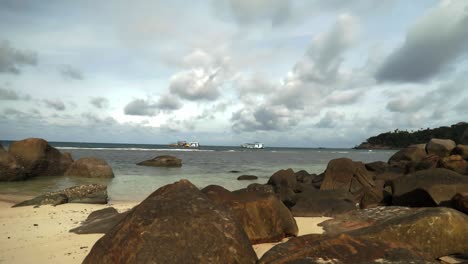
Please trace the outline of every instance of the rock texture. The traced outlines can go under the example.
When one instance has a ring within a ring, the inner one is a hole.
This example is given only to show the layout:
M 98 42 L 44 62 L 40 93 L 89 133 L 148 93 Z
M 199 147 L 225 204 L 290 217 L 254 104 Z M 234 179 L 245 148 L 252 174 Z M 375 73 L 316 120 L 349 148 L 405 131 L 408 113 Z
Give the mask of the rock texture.
M 392 205 L 419 207 L 443 205 L 450 205 L 452 197 L 459 192 L 468 192 L 468 177 L 446 169 L 437 168 L 435 169 L 419 171 L 399 178 L 389 183 L 393 193 L 392 200 Z
M 162 167 L 181 167 L 182 165 L 182 160 L 176 157 L 167 155 L 162 155 L 164 156 L 158 156 L 152 159 L 144 161 L 137 163 L 137 165 L 147 166 Z
M 330 216 L 334 216 L 357 209 L 356 204 L 353 200 L 354 198 L 349 192 L 342 190 L 310 190 L 297 194 L 295 200 L 295 205 L 291 209 L 292 214 L 296 217 L 307 217 Z
M 426 146 L 426 150 L 428 154 L 435 154 L 442 158 L 448 156 L 451 152 L 456 146 L 456 144 L 453 140 L 432 138 L 427 144 Z
M 464 160 L 462 156 L 458 155 L 450 155 L 450 156 L 442 158 L 439 162 L 439 164 L 441 168 L 445 168 L 456 172 L 462 174 L 468 174 L 468 161 Z
M 291 168 L 286 170 L 280 170 L 274 173 L 270 178 L 267 184 L 273 186 L 274 191 L 278 197 L 286 206 L 290 207 L 294 205 L 294 198 L 295 194 L 294 189 L 296 188 L 297 180 L 294 172 Z
M 460 192 L 462 193 L 457 193 L 452 199 L 452 206 L 456 209 L 466 214 L 468 214 L 468 192 Z
M 66 176 L 86 177 L 93 178 L 113 178 L 114 174 L 112 169 L 105 160 L 100 159 L 92 157 L 84 157 L 86 158 L 81 158 L 72 163 L 69 168 L 65 173 Z
M 14 156 L 18 163 L 24 167 L 27 175 L 27 177 L 44 176 L 52 176 L 63 175 L 72 161 L 70 155 L 63 155 L 56 149 L 48 144 L 48 142 L 43 139 L 35 138 L 30 138 L 12 143 L 9 148 L 9 152 Z
M 69 232 L 79 234 L 83 234 L 106 233 L 109 231 L 127 216 L 130 211 L 119 213 L 114 207 L 106 208 L 92 212 L 87 218 L 80 226 L 70 230 Z
M 463 145 L 459 144 L 453 149 L 451 154 L 456 155 L 460 155 L 463 159 L 468 160 L 468 145 Z
M 83 263 L 221 263 L 255 263 L 257 258 L 246 235 L 234 216 L 216 205 L 187 180 L 182 181 L 162 187 L 153 193 L 130 212 L 128 216 L 97 241 Z
M 272 194 L 268 194 L 256 192 L 231 192 L 220 186 L 210 185 L 202 190 L 212 201 L 227 208 L 231 212 L 233 213 L 242 225 L 245 232 L 253 244 L 279 241 L 286 237 L 298 235 L 298 228 L 296 222 L 288 208 Z
M 41 195 L 30 200 L 24 201 L 13 206 L 14 207 L 24 206 L 39 205 L 54 205 L 54 206 L 66 203 L 83 203 L 102 204 L 106 204 L 108 199 L 107 190 L 107 186 L 98 184 L 89 184 L 85 185 L 76 186 L 59 191 L 55 192 L 51 192 Z
M 254 175 L 242 175 L 238 177 L 237 180 L 254 180 L 258 179 L 258 177 Z
M 403 167 L 406 163 L 413 162 L 418 162 L 422 160 L 427 154 L 425 149 L 423 146 L 425 145 L 412 145 L 408 147 L 403 149 L 402 149 L 394 154 L 390 158 L 388 162 L 391 165 L 396 165 L 403 164 Z
M 27 178 L 27 174 L 25 168 L 17 161 L 13 155 L 6 151 L 2 149 L 0 151 L 0 181 L 14 181 L 23 180 Z

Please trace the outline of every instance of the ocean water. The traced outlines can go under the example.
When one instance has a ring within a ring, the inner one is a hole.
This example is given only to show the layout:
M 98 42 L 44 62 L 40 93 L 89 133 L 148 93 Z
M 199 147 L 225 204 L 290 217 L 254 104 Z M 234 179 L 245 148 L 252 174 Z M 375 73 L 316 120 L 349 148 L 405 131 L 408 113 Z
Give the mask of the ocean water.
M 243 188 L 252 183 L 266 183 L 271 175 L 278 170 L 291 168 L 295 171 L 303 170 L 318 174 L 324 171 L 329 161 L 336 158 L 346 157 L 356 161 L 370 162 L 375 161 L 387 161 L 389 157 L 396 152 L 392 150 L 377 150 L 329 149 L 293 148 L 267 148 L 259 150 L 249 150 L 238 147 L 203 146 L 199 149 L 173 149 L 163 145 L 121 144 L 49 142 L 53 146 L 64 152 L 70 152 L 74 159 L 91 156 L 101 158 L 107 161 L 113 169 L 116 178 L 110 179 L 94 179 L 58 176 L 50 177 L 38 177 L 20 182 L 0 182 L 0 193 L 9 194 L 36 195 L 49 191 L 54 191 L 81 184 L 90 183 L 99 183 L 108 185 L 108 192 L 111 201 L 140 201 L 161 186 L 183 179 L 187 179 L 200 188 L 213 184 L 220 185 L 230 190 Z M 160 155 L 172 155 L 182 159 L 183 164 L 182 168 L 166 168 L 139 166 L 135 164 L 141 161 L 153 158 Z M 246 174 L 259 176 L 258 180 L 252 181 L 238 181 L 237 177 Z M 3 147 L 8 146 L 9 142 L 2 142 Z

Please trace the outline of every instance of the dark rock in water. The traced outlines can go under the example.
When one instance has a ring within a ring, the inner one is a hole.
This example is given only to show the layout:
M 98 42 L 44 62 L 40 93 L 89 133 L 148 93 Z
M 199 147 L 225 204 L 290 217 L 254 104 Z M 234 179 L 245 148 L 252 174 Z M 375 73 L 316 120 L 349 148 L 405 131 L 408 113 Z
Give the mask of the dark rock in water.
M 8 152 L 4 150 L 0 150 L 0 181 L 17 181 L 26 179 L 28 175 L 27 174 L 25 168 L 17 161 L 13 155 Z
M 110 230 L 121 221 L 121 220 L 125 218 L 130 211 L 119 213 L 116 209 L 112 207 L 108 207 L 103 209 L 92 212 L 87 218 L 80 226 L 70 230 L 69 232 L 80 234 L 106 233 Z
M 332 216 L 333 216 L 357 209 L 355 202 L 351 201 L 355 198 L 348 192 L 343 190 L 318 190 L 310 191 L 311 190 L 296 194 L 295 201 L 295 205 L 291 209 L 293 216 L 298 217 Z
M 452 150 L 451 154 L 454 155 L 458 155 L 462 156 L 463 159 L 468 160 L 468 145 L 463 145 L 459 144 Z
M 448 156 L 451 152 L 456 146 L 456 144 L 453 140 L 447 139 L 442 139 L 432 138 L 426 145 L 426 152 L 429 154 L 435 154 L 442 158 Z
M 458 155 L 450 155 L 450 156 L 442 158 L 439 163 L 440 168 L 445 168 L 456 172 L 462 174 L 468 174 L 468 162 L 464 160 L 462 156 Z
M 457 193 L 452 199 L 452 207 L 466 214 L 468 214 L 468 192 L 460 192 L 462 193 Z
M 422 252 L 426 253 L 433 259 L 444 256 L 462 252 L 468 252 L 468 245 L 467 241 L 468 235 L 468 216 L 458 211 L 448 208 L 438 207 L 436 208 L 423 208 L 412 211 L 410 213 L 395 217 L 378 224 L 348 232 L 351 236 L 367 239 L 374 241 L 384 241 L 388 243 L 405 243 Z
M 237 180 L 254 180 L 258 179 L 258 177 L 254 175 L 242 175 L 238 177 Z
M 451 205 L 451 199 L 457 192 L 468 192 L 468 177 L 467 177 L 447 169 L 436 168 L 438 169 L 425 170 L 406 175 L 390 182 L 389 185 L 392 190 L 392 204 L 400 206 L 422 207 L 444 205 Z
M 240 173 L 240 171 L 236 170 L 230 170 L 229 173 Z
M 24 201 L 13 206 L 14 207 L 26 206 L 35 205 L 58 205 L 68 203 L 83 203 L 102 204 L 106 204 L 108 199 L 107 190 L 107 186 L 98 184 L 90 184 L 84 185 L 76 186 L 59 191 L 55 192 L 51 192 L 41 195 L 30 200 Z
M 430 260 L 424 253 L 413 251 L 406 245 L 402 243 L 391 243 L 383 240 L 377 241 L 351 236 L 347 234 L 342 234 L 337 236 L 331 237 L 316 235 L 307 235 L 291 239 L 285 243 L 274 246 L 272 249 L 265 253 L 258 263 L 263 264 L 304 263 L 402 263 L 417 263 L 415 264 L 438 263 Z
M 264 193 L 273 194 L 275 193 L 272 186 L 270 185 L 266 185 L 257 183 L 253 183 L 249 185 L 248 185 L 246 189 L 246 191 L 251 192 L 257 192 Z
M 162 167 L 181 167 L 182 165 L 182 160 L 174 156 L 166 155 L 161 155 L 163 156 L 158 156 L 150 160 L 148 160 L 137 163 L 137 165 L 147 166 Z
M 424 144 L 420 144 L 418 145 L 412 145 L 397 152 L 391 157 L 390 158 L 388 162 L 390 165 L 394 165 L 403 163 L 404 164 L 410 162 L 418 162 L 422 160 L 427 154 Z
M 68 170 L 64 173 L 67 176 L 86 177 L 91 178 L 113 178 L 114 174 L 112 169 L 105 160 L 100 159 L 92 157 L 84 157 L 86 158 L 81 158 L 72 163 Z
M 255 263 L 257 258 L 248 238 L 240 225 L 233 215 L 216 205 L 187 180 L 181 180 L 179 182 L 161 187 L 133 209 L 127 216 L 95 243 L 83 263 L 196 263 Z
M 56 176 L 63 175 L 72 161 L 70 155 L 63 155 L 56 149 L 48 144 L 48 142 L 43 139 L 35 138 L 30 138 L 12 143 L 9 148 L 9 153 L 13 155 L 19 164 L 24 167 L 28 177 L 43 176 Z
M 272 194 L 268 194 L 255 192 L 230 192 L 222 187 L 210 185 L 202 190 L 212 201 L 227 208 L 231 212 L 233 213 L 242 225 L 245 232 L 253 244 L 279 241 L 286 237 L 298 235 L 298 228 L 296 222 L 288 208 Z

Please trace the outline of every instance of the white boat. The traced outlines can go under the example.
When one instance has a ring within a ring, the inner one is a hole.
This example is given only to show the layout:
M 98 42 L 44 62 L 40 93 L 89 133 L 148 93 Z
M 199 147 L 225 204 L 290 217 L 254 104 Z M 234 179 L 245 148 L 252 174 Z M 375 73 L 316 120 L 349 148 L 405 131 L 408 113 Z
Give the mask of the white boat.
M 263 149 L 264 147 L 263 143 L 256 142 L 254 143 L 246 143 L 241 145 L 242 148 L 255 149 Z

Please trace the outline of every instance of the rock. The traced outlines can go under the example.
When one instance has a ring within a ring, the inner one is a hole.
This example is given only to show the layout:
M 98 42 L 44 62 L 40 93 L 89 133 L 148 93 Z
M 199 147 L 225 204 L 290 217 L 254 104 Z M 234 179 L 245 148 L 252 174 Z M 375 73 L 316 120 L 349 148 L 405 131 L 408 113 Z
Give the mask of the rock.
M 461 136 L 459 142 L 459 143 L 464 145 L 468 145 L 468 128 L 466 128 L 464 132 Z
M 291 210 L 294 217 L 308 217 L 329 216 L 333 216 L 357 209 L 355 202 L 353 202 L 354 197 L 349 192 L 342 190 L 308 190 L 310 191 L 305 191 L 296 195 L 295 203 Z
M 441 168 L 445 168 L 456 172 L 462 174 L 468 174 L 468 162 L 463 159 L 462 156 L 458 155 L 452 155 L 443 158 L 439 161 L 439 165 Z
M 148 160 L 137 163 L 137 165 L 147 166 L 162 167 L 181 167 L 182 165 L 182 160 L 176 157 L 167 155 L 161 155 L 163 156 L 158 156 L 150 160 Z
M 83 263 L 213 263 L 255 263 L 257 259 L 256 255 L 244 231 L 233 215 L 216 205 L 187 180 L 182 180 L 175 183 L 161 187 L 133 209 L 127 216 L 96 242 Z
M 289 241 L 275 246 L 264 254 L 258 263 L 260 264 L 307 263 L 406 263 L 438 263 L 434 261 L 430 261 L 428 256 L 423 253 L 413 251 L 406 245 L 402 243 L 390 243 L 386 241 L 377 241 L 361 238 L 354 237 L 347 234 L 342 234 L 332 237 L 323 236 L 312 234 L 290 239 Z
M 378 173 L 383 173 L 387 171 L 389 167 L 388 163 L 381 161 L 375 161 L 377 162 L 373 162 L 365 164 L 366 169 L 369 171 L 375 172 Z
M 297 182 L 295 174 L 293 170 L 292 169 L 288 169 L 286 170 L 280 170 L 274 173 L 270 178 L 267 184 L 271 185 L 275 188 L 280 186 L 289 188 L 294 189 L 296 185 Z
M 6 151 L 5 150 L 2 144 L 0 144 L 0 152 L 2 151 Z
M 257 183 L 253 183 L 249 185 L 248 185 L 246 189 L 246 191 L 251 192 L 257 192 L 270 194 L 274 194 L 273 186 L 270 185 L 266 185 Z
M 113 178 L 114 174 L 112 169 L 105 160 L 100 159 L 92 157 L 84 157 L 86 158 L 81 158 L 73 162 L 69 169 L 65 173 L 66 176 L 89 177 L 87 178 Z
M 295 173 L 296 181 L 302 183 L 311 184 L 313 179 L 316 175 L 312 175 L 308 173 L 308 172 L 304 170 L 301 170 Z
M 438 168 L 437 167 L 441 158 L 437 155 L 433 154 L 429 154 L 421 160 L 417 162 L 409 162 L 406 166 L 405 173 L 410 173 L 422 170 Z
M 391 156 L 388 162 L 391 165 L 398 165 L 403 164 L 403 168 L 406 164 L 406 163 L 413 162 L 420 162 L 427 154 L 424 145 L 418 144 L 420 145 L 412 145 L 406 148 L 402 149 Z
M 24 180 L 27 178 L 27 174 L 24 167 L 20 164 L 17 161 L 13 155 L 8 152 L 4 150 L 0 150 L 0 181 L 15 181 Z
M 237 180 L 254 180 L 258 179 L 258 177 L 254 175 L 242 175 L 238 177 Z
M 448 208 L 439 207 L 435 208 L 421 208 L 410 213 L 384 221 L 380 224 L 367 227 L 348 232 L 348 234 L 357 237 L 374 241 L 384 241 L 390 243 L 399 243 L 404 242 L 416 249 L 429 255 L 433 259 L 444 256 L 462 252 L 468 252 L 468 245 L 467 241 L 468 235 L 468 216 L 458 211 Z
M 85 234 L 106 233 L 119 223 L 123 219 L 127 216 L 130 210 L 122 213 L 118 213 L 116 209 L 112 207 L 108 207 L 103 209 L 92 212 L 82 224 L 78 227 L 74 228 L 69 231 L 70 232 L 78 234 Z
M 406 175 L 390 182 L 389 185 L 392 190 L 392 204 L 400 206 L 422 207 L 444 205 L 450 205 L 451 198 L 458 192 L 468 192 L 468 177 L 446 169 L 438 168 L 437 169 L 425 170 Z
M 58 150 L 48 144 L 46 140 L 38 138 L 30 138 L 12 143 L 9 148 L 9 152 L 16 158 L 17 162 L 25 168 L 28 177 L 43 176 L 54 176 L 63 175 L 66 170 L 68 169 L 70 156 L 61 154 Z
M 230 170 L 229 173 L 240 173 L 240 171 L 236 170 Z
M 448 156 L 451 152 L 456 146 L 455 142 L 453 140 L 447 139 L 441 139 L 433 138 L 427 143 L 426 148 L 426 150 L 428 154 L 435 154 L 442 158 Z
M 325 175 L 325 173 L 322 173 L 316 176 L 312 179 L 312 184 L 315 188 L 320 189 L 321 185 L 323 182 Z
M 468 192 L 459 192 L 461 193 L 457 193 L 452 199 L 452 207 L 466 214 L 468 214 Z
M 232 213 L 233 213 L 242 225 L 245 232 L 249 238 L 252 244 L 282 241 L 281 240 L 286 237 L 298 235 L 298 228 L 296 222 L 288 208 L 272 194 L 268 194 L 255 192 L 240 192 L 242 193 L 231 192 L 219 186 L 208 186 L 202 190 L 212 201 L 227 208 Z
M 51 192 L 41 195 L 30 200 L 24 201 L 13 206 L 14 207 L 26 206 L 35 205 L 54 205 L 54 206 L 67 203 L 83 203 L 102 204 L 106 204 L 108 197 L 107 192 L 107 188 L 105 185 L 95 184 L 88 184 L 84 185 L 76 186 L 59 191 L 55 192 Z
M 454 155 L 458 155 L 462 156 L 463 159 L 468 160 L 468 145 L 463 145 L 459 144 L 452 150 L 451 154 Z

